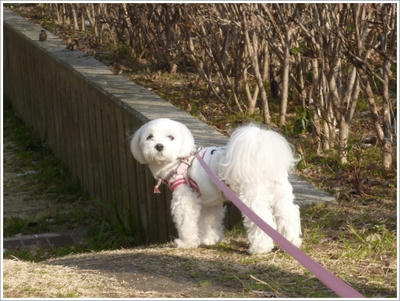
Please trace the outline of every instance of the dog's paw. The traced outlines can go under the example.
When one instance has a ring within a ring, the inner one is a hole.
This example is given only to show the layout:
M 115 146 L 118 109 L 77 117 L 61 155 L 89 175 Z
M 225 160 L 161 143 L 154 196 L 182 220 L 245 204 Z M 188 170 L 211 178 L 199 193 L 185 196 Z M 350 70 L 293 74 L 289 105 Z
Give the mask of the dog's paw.
M 210 235 L 206 237 L 203 237 L 200 244 L 208 246 L 217 244 L 223 239 L 223 235 L 219 235 L 216 233 L 212 234 L 214 235 Z
M 288 239 L 292 244 L 299 248 L 301 246 L 302 242 L 302 238 L 298 237 L 294 238 Z
M 175 238 L 174 243 L 177 248 L 195 248 L 199 246 L 199 241 L 184 241 L 180 239 L 176 239 Z
M 266 254 L 272 251 L 272 250 L 274 246 L 272 242 L 272 240 L 270 243 L 260 244 L 250 244 L 248 251 L 251 255 Z
M 207 246 L 209 246 L 217 244 L 220 240 L 212 239 L 206 239 L 202 240 L 201 244 Z

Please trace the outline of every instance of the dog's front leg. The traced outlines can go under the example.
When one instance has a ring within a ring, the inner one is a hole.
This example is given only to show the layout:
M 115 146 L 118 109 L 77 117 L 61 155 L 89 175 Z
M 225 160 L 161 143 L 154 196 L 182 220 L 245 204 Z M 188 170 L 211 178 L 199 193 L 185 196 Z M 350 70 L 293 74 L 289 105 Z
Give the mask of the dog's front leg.
M 200 246 L 199 229 L 199 218 L 201 210 L 200 200 L 194 192 L 186 185 L 180 185 L 173 193 L 173 198 L 171 201 L 171 212 L 178 234 L 179 238 L 174 241 L 178 248 L 194 248 Z

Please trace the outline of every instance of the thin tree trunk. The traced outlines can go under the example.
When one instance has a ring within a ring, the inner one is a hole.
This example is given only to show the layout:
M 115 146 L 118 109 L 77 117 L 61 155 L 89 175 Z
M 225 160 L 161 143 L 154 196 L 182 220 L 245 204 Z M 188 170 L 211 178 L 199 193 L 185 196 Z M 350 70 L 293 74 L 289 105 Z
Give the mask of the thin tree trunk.
M 60 13 L 62 4 L 53 4 L 55 5 L 55 9 L 57 18 L 56 23 L 59 25 L 63 24 L 62 23 L 62 14 Z
M 245 87 L 245 90 L 248 102 L 248 112 L 250 115 L 254 114 L 257 101 L 257 98 L 259 93 L 259 89 L 258 85 L 255 86 L 253 95 L 251 92 L 247 75 L 247 70 L 248 69 L 244 68 L 243 73 L 243 79 Z
M 362 84 L 366 93 L 369 106 L 372 117 L 377 135 L 380 142 L 383 142 L 384 138 L 384 132 L 381 125 L 378 111 L 377 106 L 375 101 L 375 97 L 372 89 L 370 85 L 368 76 L 362 68 L 361 67 L 358 71 L 358 72 L 360 76 Z
M 385 170 L 390 170 L 393 161 L 392 156 L 393 147 L 392 146 L 392 129 L 390 111 L 389 87 L 390 66 L 391 64 L 389 60 L 386 60 L 384 64 L 383 73 L 384 82 L 383 83 L 383 115 L 384 137 L 382 149 L 383 151 L 383 166 Z
M 341 164 L 347 164 L 349 131 L 350 127 L 350 123 L 354 112 L 357 99 L 352 100 L 351 97 L 353 94 L 354 87 L 356 82 L 357 74 L 356 68 L 354 67 L 351 74 L 348 82 L 347 83 L 347 88 L 344 96 L 342 102 L 341 108 L 336 108 L 336 110 L 339 110 L 340 117 L 339 126 L 339 156 Z
M 77 4 L 80 11 L 81 23 L 81 30 L 84 32 L 86 29 L 86 25 L 85 21 L 86 23 L 85 16 L 85 10 L 83 4 Z
M 93 30 L 94 30 L 95 37 L 98 37 L 98 31 L 96 19 L 96 13 L 94 8 L 94 4 L 88 4 L 90 5 L 86 6 L 86 14 Z
M 349 130 L 349 123 L 346 121 L 345 116 L 342 115 L 340 120 L 339 129 L 339 155 L 341 164 L 347 164 L 348 160 L 347 159 L 348 149 L 347 151 L 348 146 Z
M 286 117 L 288 98 L 289 82 L 290 60 L 290 30 L 288 30 L 285 35 L 284 57 L 283 61 L 282 76 L 282 92 L 281 103 L 280 120 L 280 124 L 281 126 L 285 125 L 286 121 Z
M 310 89 L 309 103 L 312 113 L 313 131 L 313 135 L 316 147 L 317 153 L 320 156 L 322 152 L 321 145 L 321 140 L 322 135 L 320 119 L 318 112 L 318 107 L 316 103 L 319 93 L 319 88 L 318 81 L 319 83 L 318 58 L 313 58 L 311 64 L 312 62 L 312 67 L 313 81 L 311 91 Z
M 73 22 L 74 30 L 79 31 L 78 19 L 77 12 L 77 4 L 71 4 L 72 15 L 73 17 Z
M 269 124 L 271 123 L 269 108 L 267 95 L 263 84 L 263 80 L 260 71 L 257 55 L 257 39 L 256 34 L 257 33 L 253 32 L 252 41 L 250 39 L 248 30 L 246 25 L 245 16 L 243 16 L 244 24 L 245 24 L 244 33 L 246 44 L 251 61 L 254 73 L 255 73 L 257 84 L 261 92 L 261 98 L 263 106 L 263 113 L 264 123 Z

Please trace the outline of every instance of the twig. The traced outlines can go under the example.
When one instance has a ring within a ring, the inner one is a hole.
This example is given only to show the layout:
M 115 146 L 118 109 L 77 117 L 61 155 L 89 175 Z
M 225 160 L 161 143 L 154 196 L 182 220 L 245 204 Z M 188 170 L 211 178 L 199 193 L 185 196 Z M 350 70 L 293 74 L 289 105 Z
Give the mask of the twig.
M 257 282 L 259 283 L 267 286 L 278 296 L 280 295 L 279 291 L 273 287 L 273 286 L 266 282 L 250 274 L 250 278 L 251 278 Z
M 21 259 L 13 255 L 11 255 L 12 258 L 17 261 L 21 261 Z
M 237 279 L 241 284 L 243 289 L 245 289 L 245 287 L 246 287 L 244 283 L 238 276 L 234 275 L 232 276 Z

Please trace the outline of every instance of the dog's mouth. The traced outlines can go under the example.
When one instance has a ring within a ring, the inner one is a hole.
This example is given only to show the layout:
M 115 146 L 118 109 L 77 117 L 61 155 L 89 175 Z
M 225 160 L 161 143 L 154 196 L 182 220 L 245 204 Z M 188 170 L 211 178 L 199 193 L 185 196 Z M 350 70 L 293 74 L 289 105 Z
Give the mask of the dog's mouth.
M 160 151 L 152 153 L 149 157 L 148 155 L 147 161 L 149 162 L 160 163 L 168 163 L 174 161 L 174 159 L 169 156 L 163 151 Z
M 167 159 L 163 151 L 159 152 L 158 151 L 155 155 L 155 159 L 158 161 L 163 161 L 167 160 Z

